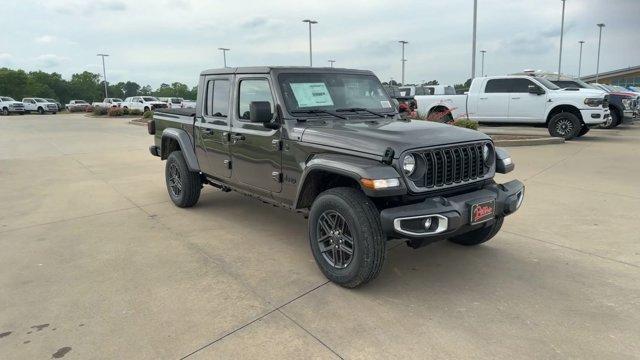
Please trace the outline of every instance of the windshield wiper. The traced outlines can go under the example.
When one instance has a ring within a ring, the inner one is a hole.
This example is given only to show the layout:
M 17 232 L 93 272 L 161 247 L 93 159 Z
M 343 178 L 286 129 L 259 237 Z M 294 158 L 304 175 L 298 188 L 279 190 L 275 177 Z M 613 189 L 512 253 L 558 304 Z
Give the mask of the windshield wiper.
M 347 120 L 347 117 L 338 114 L 331 111 L 319 109 L 310 109 L 306 110 L 296 110 L 290 111 L 290 113 L 295 114 L 326 114 L 339 118 Z
M 355 107 L 353 108 L 347 108 L 337 109 L 334 111 L 339 112 L 357 112 L 361 111 L 365 112 L 381 117 L 386 117 L 391 114 L 385 114 L 377 112 L 364 108 L 359 108 Z

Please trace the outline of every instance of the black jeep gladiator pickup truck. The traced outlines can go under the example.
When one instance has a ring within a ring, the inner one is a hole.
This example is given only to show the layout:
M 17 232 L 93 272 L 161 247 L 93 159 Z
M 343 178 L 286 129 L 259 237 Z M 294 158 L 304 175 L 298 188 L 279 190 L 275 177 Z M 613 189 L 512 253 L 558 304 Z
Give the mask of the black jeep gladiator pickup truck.
M 505 150 L 496 148 L 489 137 L 479 132 L 438 123 L 401 118 L 377 77 L 370 71 L 344 69 L 297 67 L 247 67 L 206 70 L 200 73 L 196 109 L 157 110 L 147 128 L 155 140 L 149 151 L 166 162 L 165 178 L 170 199 L 179 207 L 191 207 L 197 203 L 204 183 L 226 191 L 237 191 L 308 216 L 308 232 L 311 251 L 320 269 L 329 280 L 346 287 L 355 287 L 374 279 L 380 271 L 386 256 L 387 239 L 401 238 L 414 248 L 444 239 L 463 245 L 477 245 L 490 239 L 500 230 L 504 217 L 515 212 L 524 200 L 524 185 L 517 180 L 497 185 L 493 179 L 496 172 L 507 173 L 515 166 Z

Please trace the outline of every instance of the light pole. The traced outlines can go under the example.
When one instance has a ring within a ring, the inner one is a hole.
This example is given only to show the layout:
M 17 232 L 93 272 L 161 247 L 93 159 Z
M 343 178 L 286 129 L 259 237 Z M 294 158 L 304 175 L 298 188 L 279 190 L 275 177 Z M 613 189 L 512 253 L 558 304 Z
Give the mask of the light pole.
M 223 61 L 225 69 L 227 67 L 226 58 L 226 52 L 230 50 L 230 48 L 225 48 L 221 47 L 217 49 L 220 50 L 221 50 L 223 54 Z
M 314 20 L 306 19 L 301 22 L 305 22 L 308 23 L 309 35 L 309 59 L 311 68 L 313 66 L 312 59 L 312 34 L 311 25 L 313 24 L 317 24 L 318 22 Z
M 558 80 L 560 80 L 561 72 L 562 51 L 563 45 L 563 34 L 564 24 L 565 8 L 565 4 L 566 0 L 561 0 L 562 2 L 562 16 L 561 25 L 560 44 L 559 55 L 558 76 Z
M 598 48 L 597 59 L 596 78 L 595 80 L 597 84 L 598 83 L 599 77 L 599 68 L 600 56 L 601 44 L 602 30 L 605 25 L 604 23 L 600 23 L 596 25 L 599 27 L 599 35 Z
M 481 76 L 484 77 L 484 63 L 486 50 L 480 50 L 481 54 L 482 52 L 481 69 Z
M 401 84 L 404 85 L 405 81 L 405 64 L 407 60 L 405 58 L 405 45 L 408 44 L 408 41 L 400 40 L 399 43 L 401 44 L 402 48 L 402 57 L 401 61 L 402 65 L 402 69 Z
M 103 73 L 104 84 L 105 90 L 105 98 L 109 97 L 108 96 L 108 90 L 106 74 L 105 60 L 105 56 L 106 57 L 110 56 L 107 54 L 98 54 L 96 55 L 102 57 Z
M 476 40 L 477 18 L 477 0 L 474 0 L 473 19 L 473 25 L 472 46 L 472 60 L 471 79 L 475 78 L 476 55 Z
M 330 63 L 330 67 L 333 68 L 334 66 L 334 64 L 336 61 L 332 59 L 329 59 L 328 62 Z
M 581 40 L 582 41 L 579 41 L 580 46 L 579 57 L 579 63 L 578 74 L 578 78 L 580 78 L 581 72 L 581 64 L 582 54 L 583 44 L 586 42 Z

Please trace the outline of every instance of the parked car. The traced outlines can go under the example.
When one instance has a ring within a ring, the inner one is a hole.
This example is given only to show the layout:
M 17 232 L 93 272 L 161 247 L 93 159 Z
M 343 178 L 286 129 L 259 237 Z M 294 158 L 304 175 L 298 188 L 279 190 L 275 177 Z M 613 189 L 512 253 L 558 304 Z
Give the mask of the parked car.
M 183 104 L 182 102 L 183 108 L 195 108 L 196 106 L 196 101 L 192 100 L 183 100 Z
M 524 186 L 518 179 L 496 185 L 494 174 L 510 172 L 514 166 L 507 152 L 495 146 L 490 137 L 480 132 L 433 122 L 401 119 L 391 104 L 391 100 L 374 74 L 369 71 L 341 69 L 286 67 L 252 67 L 207 70 L 200 74 L 196 109 L 163 109 L 156 111 L 147 129 L 154 136 L 150 153 L 166 161 L 165 178 L 170 199 L 178 207 L 192 207 L 198 202 L 203 184 L 208 184 L 225 191 L 235 190 L 271 204 L 308 215 L 309 223 L 308 233 L 311 251 L 320 269 L 328 279 L 344 287 L 357 287 L 375 278 L 383 266 L 389 239 L 405 239 L 411 247 L 417 248 L 444 239 L 466 246 L 478 245 L 489 240 L 499 232 L 505 217 L 517 211 L 524 199 Z M 259 216 L 246 214 L 252 222 L 261 222 Z
M 88 109 L 87 108 L 91 107 L 91 104 L 83 100 L 71 100 L 67 105 L 66 103 L 65 107 L 68 111 L 72 112 L 79 111 L 85 111 Z
M 25 112 L 29 113 L 32 112 L 37 112 L 40 114 L 50 113 L 55 114 L 59 111 L 57 104 L 49 101 L 43 98 L 23 98 L 22 103 L 24 104 Z
M 64 109 L 63 105 L 58 101 L 54 99 L 50 98 L 45 98 L 48 102 L 55 103 L 58 108 L 59 111 L 63 109 Z
M 128 97 L 121 103 L 121 107 L 125 109 L 137 109 L 143 111 L 143 112 L 150 111 L 161 108 L 167 108 L 168 104 L 159 100 L 155 97 L 149 96 L 135 96 L 133 97 Z
M 559 80 L 550 80 L 555 84 L 564 89 L 569 91 L 572 89 L 589 89 L 593 88 L 607 92 L 609 100 L 608 105 L 611 115 L 609 119 L 600 125 L 602 128 L 609 129 L 616 127 L 623 122 L 625 117 L 633 117 L 636 110 L 636 102 L 635 97 L 631 94 L 626 94 L 613 91 L 614 89 L 594 83 L 592 84 L 588 84 L 579 79 L 563 78 Z
M 13 98 L 4 96 L 0 96 L 0 109 L 3 115 L 9 115 L 12 113 L 17 113 L 21 115 L 25 113 L 24 103 L 14 100 Z
M 123 100 L 119 98 L 106 98 L 101 102 L 94 102 L 90 105 L 93 107 L 100 107 L 105 108 L 120 107 Z
M 182 108 L 184 107 L 183 102 L 186 101 L 182 98 L 178 97 L 159 97 L 158 99 L 163 102 L 167 103 L 168 108 Z
M 543 77 L 520 75 L 506 76 L 482 77 L 473 79 L 467 95 L 447 95 L 415 96 L 420 114 L 426 114 L 430 119 L 433 115 L 442 114 L 442 119 L 449 120 L 461 117 L 467 117 L 472 120 L 484 123 L 545 124 L 551 136 L 569 139 L 585 135 L 591 127 L 600 125 L 610 117 L 607 95 L 602 91 L 591 89 L 582 89 L 582 91 L 564 91 Z

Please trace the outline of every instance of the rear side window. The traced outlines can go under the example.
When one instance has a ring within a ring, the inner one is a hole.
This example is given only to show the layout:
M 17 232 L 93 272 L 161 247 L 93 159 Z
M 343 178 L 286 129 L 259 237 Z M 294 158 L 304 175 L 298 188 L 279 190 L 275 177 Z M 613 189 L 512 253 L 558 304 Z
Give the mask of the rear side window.
M 229 108 L 229 80 L 209 80 L 207 84 L 207 97 L 205 113 L 207 116 L 228 118 Z
M 454 87 L 450 86 L 446 86 L 444 89 L 445 96 L 446 95 L 456 95 L 456 92 Z
M 485 93 L 508 93 L 509 91 L 509 79 L 489 79 L 485 87 Z
M 254 101 L 266 101 L 270 103 L 271 107 L 271 111 L 273 114 L 273 100 L 269 83 L 267 79 L 253 79 L 249 80 L 244 80 L 240 82 L 239 98 L 238 105 L 238 115 L 241 120 L 250 120 L 250 103 Z

